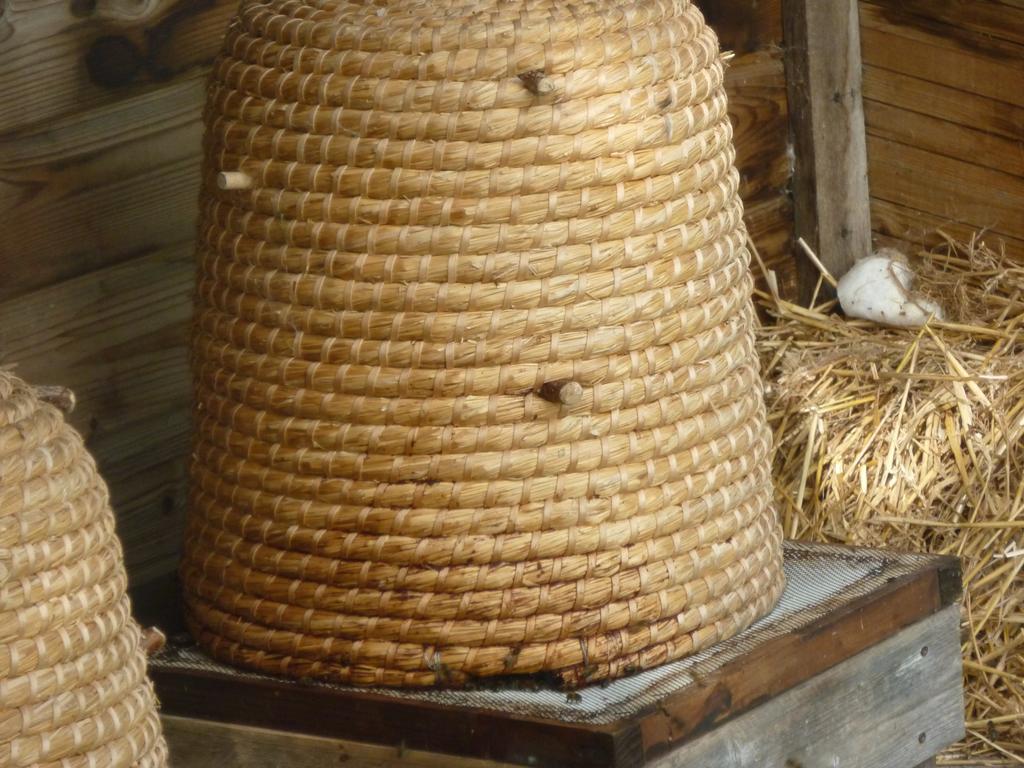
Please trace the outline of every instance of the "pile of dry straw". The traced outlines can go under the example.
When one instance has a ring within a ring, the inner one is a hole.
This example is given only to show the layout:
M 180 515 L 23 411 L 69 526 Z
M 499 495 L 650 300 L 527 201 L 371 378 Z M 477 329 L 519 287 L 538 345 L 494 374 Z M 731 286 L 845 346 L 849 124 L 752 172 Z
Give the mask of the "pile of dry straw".
M 920 291 L 942 302 L 949 322 L 932 321 L 922 329 L 886 329 L 870 323 L 844 320 L 831 302 L 809 310 L 779 299 L 777 290 L 757 297 L 774 321 L 761 328 L 760 349 L 768 384 L 768 405 L 776 442 L 775 469 L 778 502 L 787 537 L 953 554 L 963 558 L 965 597 L 962 634 L 967 693 L 968 739 L 946 757 L 953 764 L 977 763 L 980 757 L 1024 765 L 1024 265 L 1015 265 L 979 240 L 964 245 L 949 239 L 937 252 L 917 254 L 909 261 L 919 275 Z

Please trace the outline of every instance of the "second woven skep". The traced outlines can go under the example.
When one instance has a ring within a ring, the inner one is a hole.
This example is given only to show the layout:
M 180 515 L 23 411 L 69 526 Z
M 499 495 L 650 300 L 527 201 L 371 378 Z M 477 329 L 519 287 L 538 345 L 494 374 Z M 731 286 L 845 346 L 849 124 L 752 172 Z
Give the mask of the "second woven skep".
M 131 617 L 123 559 L 105 486 L 80 438 L 54 406 L 41 402 L 34 389 L 10 373 L 0 369 L 0 765 L 16 768 L 37 767 L 70 768 L 163 768 L 168 760 L 152 688 L 147 678 L 141 631 Z
M 189 625 L 202 646 L 220 660 L 275 673 L 372 686 L 460 685 L 479 677 L 550 673 L 571 687 L 664 663 L 734 634 L 771 610 L 782 589 L 780 534 L 771 501 L 767 431 L 752 335 L 751 281 L 718 43 L 697 8 L 686 0 L 651 2 L 357 3 L 243 2 L 216 67 L 209 92 L 194 353 L 197 418 L 189 521 L 182 573 Z

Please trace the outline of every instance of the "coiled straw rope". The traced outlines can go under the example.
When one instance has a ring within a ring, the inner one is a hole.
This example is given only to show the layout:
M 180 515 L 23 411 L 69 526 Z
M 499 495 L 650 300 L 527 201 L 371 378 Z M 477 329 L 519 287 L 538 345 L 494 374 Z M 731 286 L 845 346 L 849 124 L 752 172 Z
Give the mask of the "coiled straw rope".
M 770 500 L 769 441 L 752 338 L 751 282 L 717 39 L 689 0 L 636 2 L 306 2 L 244 2 L 229 32 L 209 90 L 194 356 L 197 415 L 190 518 L 182 572 L 190 628 L 216 658 L 269 672 L 370 685 L 464 684 L 477 677 L 550 672 L 569 687 L 664 663 L 734 634 L 770 610 L 782 590 L 780 534 Z
M 41 401 L 36 391 L 8 372 L 0 369 L 0 766 L 50 766 L 64 768 L 120 767 L 156 768 L 166 766 L 167 756 L 152 688 L 147 678 L 141 631 L 131 618 L 122 555 L 105 486 L 78 434 L 70 428 L 57 408 Z

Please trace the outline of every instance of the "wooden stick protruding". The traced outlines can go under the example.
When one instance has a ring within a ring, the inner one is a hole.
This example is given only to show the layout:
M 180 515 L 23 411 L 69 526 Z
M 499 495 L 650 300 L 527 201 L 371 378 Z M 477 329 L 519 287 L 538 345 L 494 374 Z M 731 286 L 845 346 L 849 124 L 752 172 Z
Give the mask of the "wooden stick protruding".
M 557 380 L 544 383 L 537 391 L 537 394 L 543 399 L 549 402 L 566 405 L 574 405 L 582 400 L 583 392 L 583 387 L 577 382 L 569 380 Z
M 526 89 L 535 95 L 544 95 L 552 93 L 555 89 L 555 85 L 554 81 L 547 77 L 545 72 L 539 68 L 521 73 L 519 77 Z
M 157 627 L 142 628 L 142 640 L 141 645 L 147 657 L 157 654 L 165 647 L 167 640 L 166 635 Z
M 39 400 L 54 406 L 66 415 L 72 413 L 76 404 L 76 398 L 74 392 L 68 387 L 57 385 L 38 385 L 33 388 Z
M 216 182 L 219 189 L 224 190 L 239 190 L 251 188 L 253 184 L 253 179 L 247 173 L 237 172 L 222 172 L 218 173 Z

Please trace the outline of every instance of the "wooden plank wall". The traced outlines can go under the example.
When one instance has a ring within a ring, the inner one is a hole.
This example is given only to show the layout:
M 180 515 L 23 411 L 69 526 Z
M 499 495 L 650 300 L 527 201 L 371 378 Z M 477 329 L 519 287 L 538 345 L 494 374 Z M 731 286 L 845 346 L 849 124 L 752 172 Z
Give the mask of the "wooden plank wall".
M 6 0 L 0 30 L 0 208 L 0 364 L 14 364 L 19 373 L 35 383 L 60 383 L 74 388 L 79 400 L 71 421 L 83 433 L 110 487 L 133 587 L 157 583 L 169 588 L 179 552 L 184 508 L 184 463 L 188 449 L 189 395 L 185 338 L 191 302 L 201 114 L 205 75 L 237 0 Z M 143 615 L 171 613 L 169 597 L 137 602 Z
M 82 431 L 110 485 L 132 582 L 143 619 L 173 624 L 173 578 L 180 546 L 189 422 L 189 386 L 185 343 L 192 291 L 192 243 L 195 225 L 204 78 L 237 0 L 5 0 L 0 7 L 0 185 L 0 364 L 13 364 L 32 382 L 70 385 L 79 396 L 73 423 Z M 786 281 L 791 275 L 788 134 L 779 0 L 708 0 L 704 4 L 726 47 L 736 52 L 728 77 L 749 226 L 763 253 Z
M 986 229 L 988 245 L 1003 241 L 1008 253 L 1024 262 L 1024 2 L 1020 0 L 862 0 L 860 5 L 865 105 L 873 227 L 880 240 L 894 239 L 915 246 L 935 244 L 939 226 L 951 235 L 967 239 L 975 230 Z
M 740 191 L 746 205 L 746 221 L 752 237 L 768 266 L 776 271 L 783 290 L 789 293 L 796 291 L 796 268 L 793 253 L 793 209 L 790 191 L 792 164 L 789 119 L 782 46 L 783 33 L 781 0 L 697 0 L 708 21 L 718 32 L 722 48 L 736 53 L 726 77 L 739 167 L 744 181 Z

